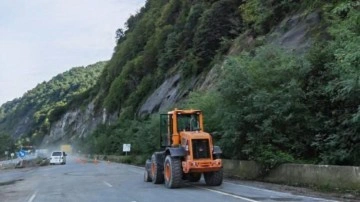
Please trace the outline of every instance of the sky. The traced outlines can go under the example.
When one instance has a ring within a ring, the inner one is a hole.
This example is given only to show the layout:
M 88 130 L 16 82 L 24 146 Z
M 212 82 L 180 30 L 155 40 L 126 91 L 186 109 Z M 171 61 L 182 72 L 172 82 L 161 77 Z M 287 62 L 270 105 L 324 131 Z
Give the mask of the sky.
M 113 52 L 115 45 L 115 31 L 119 28 L 123 28 L 126 21 L 131 14 L 135 14 L 145 4 L 145 0 L 0 0 L 0 105 L 15 98 L 21 97 L 24 93 L 33 88 L 39 83 L 44 81 L 48 81 L 53 77 L 74 67 L 90 65 L 99 61 L 109 60 Z

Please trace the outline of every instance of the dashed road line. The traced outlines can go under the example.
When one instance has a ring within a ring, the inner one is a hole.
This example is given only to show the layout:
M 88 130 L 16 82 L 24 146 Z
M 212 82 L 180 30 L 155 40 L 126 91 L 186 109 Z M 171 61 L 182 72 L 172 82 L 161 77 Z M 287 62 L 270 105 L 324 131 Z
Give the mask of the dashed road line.
M 253 200 L 249 198 L 242 197 L 237 195 L 224 192 L 216 190 L 203 187 L 195 186 L 194 187 L 205 190 L 209 191 L 223 195 L 228 196 L 235 198 L 244 200 L 250 202 L 259 202 L 255 200 Z
M 37 194 L 37 191 L 35 191 L 33 195 L 32 195 L 28 201 L 28 202 L 32 202 L 35 198 Z
M 102 182 L 109 187 L 113 187 L 111 184 L 105 181 Z
M 311 197 L 307 196 L 295 195 L 296 196 L 297 196 L 301 198 L 308 199 L 313 199 L 318 201 L 329 202 L 338 202 L 340 201 L 326 199 L 322 198 Z

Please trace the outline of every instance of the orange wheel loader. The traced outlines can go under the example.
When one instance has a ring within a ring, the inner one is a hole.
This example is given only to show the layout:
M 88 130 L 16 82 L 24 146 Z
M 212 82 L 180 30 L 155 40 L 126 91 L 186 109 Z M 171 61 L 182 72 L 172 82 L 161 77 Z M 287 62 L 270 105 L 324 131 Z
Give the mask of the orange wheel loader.
M 175 109 L 165 114 L 160 114 L 160 144 L 163 150 L 159 152 L 155 152 L 150 159 L 146 161 L 145 166 L 144 181 L 156 184 L 165 183 L 166 188 L 177 188 L 181 186 L 183 181 L 187 180 L 191 182 L 196 182 L 200 180 L 203 173 L 206 184 L 212 186 L 218 186 L 222 184 L 223 179 L 222 162 L 220 158 L 221 152 L 220 147 L 213 145 L 212 137 L 210 134 L 203 131 L 203 116 L 201 110 L 183 110 Z

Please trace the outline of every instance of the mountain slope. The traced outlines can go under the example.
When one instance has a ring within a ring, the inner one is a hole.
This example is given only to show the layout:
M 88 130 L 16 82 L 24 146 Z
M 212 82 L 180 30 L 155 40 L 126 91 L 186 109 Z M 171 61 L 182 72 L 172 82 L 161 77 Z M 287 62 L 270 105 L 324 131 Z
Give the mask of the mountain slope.
M 194 2 L 190 1 L 160 0 L 150 0 L 138 14 L 130 18 L 126 24 L 128 28 L 125 32 L 119 39 L 112 58 L 102 74 L 100 80 L 100 97 L 106 97 L 99 102 L 110 111 L 120 111 L 129 118 L 133 118 L 133 114 L 137 112 L 141 103 L 144 102 L 144 98 L 164 81 L 168 77 L 176 74 L 176 72 L 181 73 L 182 83 L 203 72 L 209 70 L 209 63 L 214 56 L 221 45 L 222 40 L 234 38 L 241 28 L 241 19 L 240 14 L 236 8 L 239 6 L 241 1 L 234 0 L 218 1 L 200 1 Z
M 0 130 L 16 138 L 20 138 L 31 137 L 34 142 L 38 143 L 42 141 L 43 136 L 49 133 L 50 123 L 58 119 L 67 110 L 74 106 L 76 101 L 80 99 L 83 102 L 82 98 L 87 97 L 88 92 L 87 91 L 96 84 L 96 81 L 107 62 L 98 62 L 98 63 L 84 67 L 75 67 L 68 71 L 53 77 L 50 81 L 39 84 L 33 89 L 25 93 L 22 97 L 6 103 L 1 106 L 0 111 Z

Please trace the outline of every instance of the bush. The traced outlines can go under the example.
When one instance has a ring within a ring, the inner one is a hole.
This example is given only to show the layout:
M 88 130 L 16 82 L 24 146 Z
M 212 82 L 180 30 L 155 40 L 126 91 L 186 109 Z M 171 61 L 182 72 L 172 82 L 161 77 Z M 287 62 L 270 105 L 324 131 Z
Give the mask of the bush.
M 135 157 L 133 156 L 122 156 L 120 159 L 120 163 L 131 164 L 133 163 Z
M 334 7 L 327 15 L 327 22 L 331 25 L 328 30 L 334 40 L 323 42 L 322 48 L 314 47 L 313 55 L 309 57 L 314 70 L 309 80 L 313 85 L 309 94 L 318 94 L 312 103 L 317 123 L 323 126 L 317 131 L 316 140 L 312 143 L 317 149 L 321 163 L 347 165 L 360 165 L 360 160 L 359 156 L 360 150 L 360 141 L 359 137 L 360 127 L 360 107 L 360 51 L 358 47 L 360 47 L 360 15 L 358 11 L 359 5 L 351 2 L 343 2 Z M 319 49 L 323 50 L 316 52 Z
M 220 87 L 220 93 L 223 98 L 222 108 L 225 112 L 225 116 L 221 119 L 224 130 L 224 135 L 222 139 L 222 143 L 224 147 L 233 149 L 225 149 L 225 156 L 239 158 L 243 158 L 256 159 L 262 153 L 261 149 L 270 144 L 274 151 L 279 151 L 287 153 L 292 153 L 298 156 L 304 156 L 308 150 L 308 146 L 311 135 L 307 130 L 308 111 L 307 107 L 304 103 L 305 93 L 302 88 L 304 75 L 310 69 L 305 60 L 293 56 L 276 47 L 268 46 L 258 48 L 255 52 L 255 57 L 247 53 L 237 57 L 232 57 L 227 60 L 224 66 L 223 78 Z M 300 138 L 297 134 L 303 134 Z M 239 145 L 236 147 L 230 145 L 232 145 Z
M 5 133 L 1 132 L 0 133 L 0 159 L 5 158 L 5 151 L 7 151 L 10 156 L 10 153 L 15 151 L 15 142 L 12 138 L 12 137 Z

